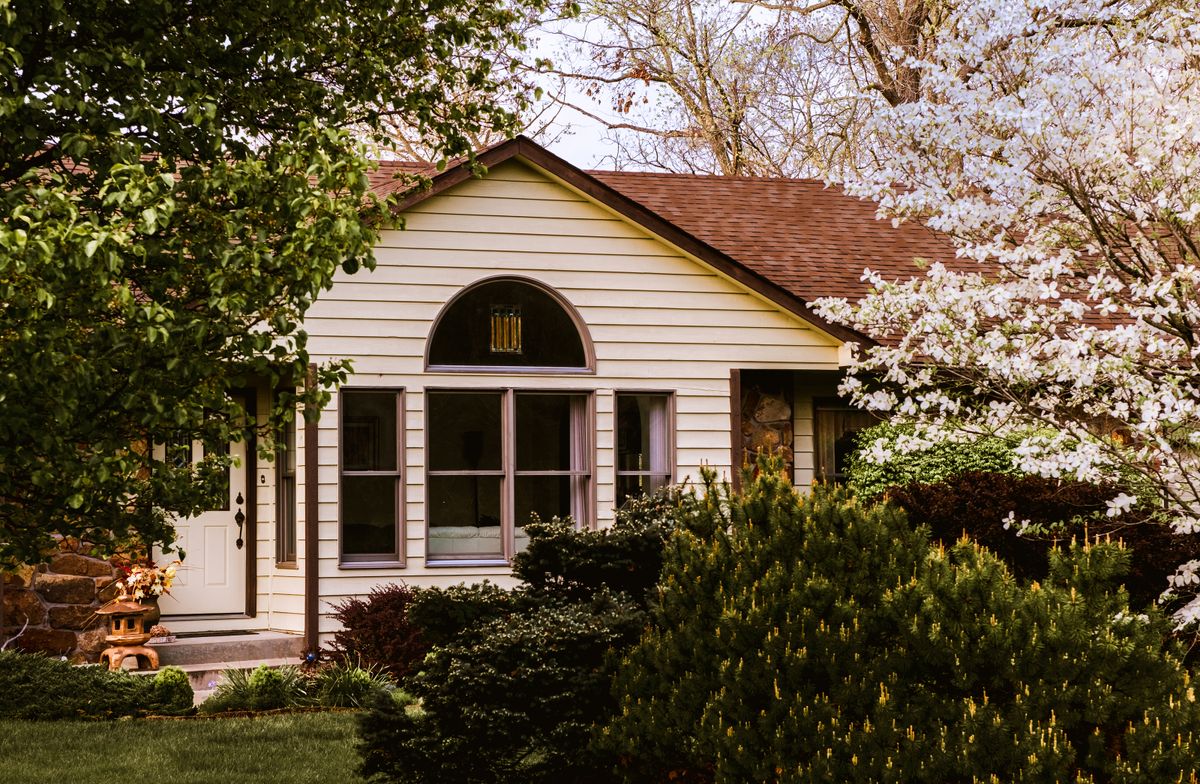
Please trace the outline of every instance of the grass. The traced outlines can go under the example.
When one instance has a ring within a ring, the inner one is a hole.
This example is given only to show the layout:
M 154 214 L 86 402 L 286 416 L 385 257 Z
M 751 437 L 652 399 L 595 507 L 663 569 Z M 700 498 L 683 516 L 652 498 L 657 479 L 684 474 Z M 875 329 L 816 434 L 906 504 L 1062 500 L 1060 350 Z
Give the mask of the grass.
M 106 784 L 117 782 L 168 781 L 172 784 L 230 784 L 234 782 L 286 782 L 296 784 L 356 781 L 355 714 L 343 712 L 285 714 L 248 718 L 224 718 L 185 720 L 129 720 L 113 722 L 42 722 L 0 721 L 0 782 Z

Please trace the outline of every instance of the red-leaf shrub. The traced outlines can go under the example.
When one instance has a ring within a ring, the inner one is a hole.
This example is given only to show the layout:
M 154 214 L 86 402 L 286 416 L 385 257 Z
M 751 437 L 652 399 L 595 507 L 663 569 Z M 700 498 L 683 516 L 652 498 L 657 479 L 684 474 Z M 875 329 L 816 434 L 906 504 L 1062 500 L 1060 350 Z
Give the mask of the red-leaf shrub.
M 1148 521 L 1134 509 L 1117 518 L 1106 517 L 1107 502 L 1120 492 L 1120 488 L 1024 475 L 977 472 L 964 472 L 937 483 L 915 483 L 891 489 L 887 496 L 905 510 L 913 524 L 928 526 L 934 538 L 949 546 L 966 534 L 1004 559 L 1018 578 L 1043 579 L 1048 569 L 1047 552 L 1049 546 L 1064 546 L 1076 538 L 1103 536 L 1122 541 L 1131 552 L 1131 569 L 1124 582 L 1135 606 L 1149 605 L 1167 586 L 1167 578 L 1181 562 L 1200 557 L 1200 537 L 1175 534 L 1165 525 Z M 1016 521 L 1029 521 L 1036 526 L 1059 530 L 1057 534 L 1038 533 L 1020 536 L 1011 528 L 1005 529 L 1005 518 L 1011 510 Z
M 332 649 L 334 655 L 364 666 L 380 667 L 398 680 L 411 672 L 424 657 L 428 649 L 419 629 L 408 617 L 408 610 L 417 592 L 413 589 L 398 583 L 375 587 L 366 598 L 351 597 L 334 606 L 335 616 L 343 628 L 335 633 Z

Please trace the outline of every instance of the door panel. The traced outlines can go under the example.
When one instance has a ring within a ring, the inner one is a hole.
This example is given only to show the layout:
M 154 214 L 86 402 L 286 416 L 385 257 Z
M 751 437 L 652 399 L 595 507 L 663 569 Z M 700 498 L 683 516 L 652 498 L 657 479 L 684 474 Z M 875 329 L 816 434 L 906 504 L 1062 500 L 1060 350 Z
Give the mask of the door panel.
M 176 521 L 177 543 L 185 555 L 170 594 L 159 601 L 163 615 L 176 616 L 244 613 L 246 609 L 247 539 L 253 535 L 248 517 L 249 511 L 246 501 L 246 445 L 244 441 L 229 446 L 235 464 L 230 467 L 229 497 L 224 508 L 206 512 Z M 239 511 L 247 517 L 242 528 L 243 547 L 238 548 L 239 530 L 235 517 Z M 160 563 L 177 558 L 176 553 L 165 555 L 155 550 L 155 558 Z M 195 441 L 192 452 L 197 459 L 202 456 L 202 445 Z

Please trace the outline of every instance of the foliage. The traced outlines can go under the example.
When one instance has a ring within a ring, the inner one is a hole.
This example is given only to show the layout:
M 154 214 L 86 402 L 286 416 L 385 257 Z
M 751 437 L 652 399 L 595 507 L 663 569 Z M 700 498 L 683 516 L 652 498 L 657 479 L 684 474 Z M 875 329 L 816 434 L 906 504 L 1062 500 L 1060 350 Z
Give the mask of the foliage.
M 461 634 L 498 619 L 504 618 L 539 603 L 525 591 L 507 590 L 493 583 L 484 581 L 476 584 L 452 586 L 448 588 L 427 588 L 417 592 L 409 608 L 408 615 L 409 622 L 420 631 L 422 638 L 432 647 L 449 644 Z
M 194 694 L 188 675 L 180 668 L 172 666 L 168 666 L 159 670 L 157 674 L 153 676 L 152 689 L 156 712 L 166 714 L 181 714 L 193 712 Z
M 65 661 L 35 654 L 0 650 L 0 719 L 47 720 L 80 719 L 109 719 L 134 716 L 183 714 L 192 712 L 191 689 L 185 675 L 180 685 L 178 670 L 168 667 L 153 678 L 122 672 L 112 672 L 98 666 L 76 667 Z
M 309 700 L 324 707 L 353 708 L 366 707 L 376 695 L 391 691 L 394 687 L 394 682 L 383 668 L 353 664 L 344 661 L 334 663 L 319 670 L 308 688 Z
M 428 646 L 424 641 L 420 629 L 409 619 L 409 609 L 417 592 L 405 585 L 389 584 L 373 588 L 366 598 L 352 596 L 334 606 L 334 616 L 342 627 L 333 636 L 333 653 L 345 661 L 363 664 L 371 668 L 378 668 L 398 679 L 409 673 L 424 656 Z
M 226 670 L 212 695 L 200 705 L 201 713 L 217 713 L 233 711 L 256 711 L 273 710 L 307 704 L 306 683 L 298 668 L 289 666 L 271 668 L 264 663 L 251 671 L 236 669 Z
M 308 712 L 243 718 L 214 717 L 201 721 L 56 722 L 0 720 L 0 781 L 28 784 L 61 784 L 65 782 L 132 782 L 146 779 L 148 772 L 161 772 L 174 784 L 216 784 L 287 781 L 291 784 L 322 784 L 354 781 L 354 718 L 344 712 Z
M 340 266 L 348 273 L 373 264 L 372 247 L 380 227 L 392 221 L 388 206 L 369 197 L 364 148 L 346 129 L 384 144 L 384 118 L 419 129 L 423 142 L 443 157 L 466 154 L 472 132 L 510 129 L 513 115 L 498 106 L 511 83 L 492 69 L 492 53 L 516 44 L 523 15 L 543 0 L 422 3 L 387 0 L 217 0 L 200 4 L 142 0 L 119 3 L 10 0 L 0 7 L 0 291 L 0 563 L 38 562 L 62 534 L 106 546 L 134 534 L 146 544 L 172 542 L 169 516 L 209 508 L 222 489 L 229 441 L 247 439 L 245 406 L 230 393 L 256 383 L 278 391 L 269 419 L 276 427 L 290 417 L 298 399 L 314 413 L 346 371 L 345 363 L 324 364 L 306 389 L 309 362 L 301 317 Z M 205 457 L 194 467 L 187 459 L 192 441 L 201 441 Z M 271 427 L 256 440 L 265 457 L 271 454 Z M 170 445 L 168 459 L 155 461 L 152 445 Z
M 675 524 L 674 514 L 681 504 L 680 490 L 669 489 L 658 494 L 632 499 L 619 510 L 612 526 L 598 530 L 577 530 L 570 520 L 556 520 L 529 523 L 525 529 L 529 537 L 528 547 L 514 557 L 513 572 L 531 591 L 567 598 L 588 597 L 602 588 L 624 593 L 634 600 L 644 604 L 655 588 L 661 570 L 663 548 Z
M 608 651 L 630 644 L 640 632 L 645 615 L 632 603 L 618 596 L 600 592 L 590 602 L 548 606 L 490 621 L 431 651 L 423 669 L 404 686 L 418 702 L 406 704 L 389 698 L 380 700 L 360 720 L 365 775 L 379 781 L 406 782 L 453 781 L 468 784 L 511 782 L 603 782 L 608 765 L 604 757 L 587 752 L 592 722 L 613 712 Z
M 680 531 L 665 568 L 664 595 L 653 624 L 627 658 L 616 681 L 623 712 L 606 729 L 602 744 L 620 755 L 627 780 L 802 781 L 978 781 L 1001 780 L 1145 782 L 1189 779 L 1200 748 L 1200 715 L 1187 671 L 1164 639 L 1169 628 L 1160 613 L 1133 614 L 1119 582 L 1129 559 L 1115 544 L 1078 545 L 1053 554 L 1046 582 L 1023 587 L 987 550 L 966 541 L 948 549 L 931 547 L 924 531 L 914 531 L 894 506 L 862 506 L 840 488 L 819 487 L 810 498 L 799 498 L 781 477 L 763 471 L 741 497 L 710 499 L 711 535 Z
M 861 497 L 868 499 L 876 498 L 891 488 L 909 485 L 916 482 L 934 484 L 967 472 L 1016 473 L 1016 439 L 985 437 L 962 442 L 942 441 L 909 445 L 904 442 L 917 440 L 914 427 L 883 422 L 860 431 L 855 440 L 857 449 L 850 457 L 847 468 L 847 485 Z M 1055 518 L 1055 522 L 1069 518 Z
M 894 104 L 919 96 L 921 72 L 908 58 L 922 55 L 944 15 L 944 3 L 901 3 L 894 0 L 802 0 L 784 3 L 761 2 L 731 3 L 718 0 L 595 0 L 581 4 L 586 25 L 569 24 L 561 31 L 565 42 L 556 58 L 563 61 L 554 70 L 576 88 L 570 105 L 609 128 L 617 167 L 742 176 L 812 176 L 840 163 L 869 165 L 873 148 L 863 128 L 872 97 Z
M 1200 537 L 1178 534 L 1134 511 L 1117 518 L 1107 516 L 1108 501 L 1119 492 L 1115 487 L 1039 477 L 977 472 L 968 472 L 933 483 L 914 483 L 890 490 L 887 497 L 905 511 L 913 524 L 927 526 L 934 538 L 950 546 L 965 534 L 1003 559 L 1017 578 L 1044 579 L 1049 568 L 1048 547 L 1065 547 L 1071 540 L 1102 537 L 1121 542 L 1128 550 L 1130 569 L 1123 582 L 1135 607 L 1149 606 L 1160 597 L 1179 563 L 1200 556 Z
M 1195 295 L 1200 267 L 1200 73 L 1193 67 L 1200 50 L 1194 3 L 1181 0 L 1100 3 L 1089 0 L 953 3 L 934 43 L 913 65 L 922 71 L 922 95 L 897 107 L 878 104 L 867 129 L 877 141 L 879 168 L 850 178 L 849 191 L 878 200 L 885 217 L 923 222 L 955 243 L 956 261 L 914 267 L 911 281 L 867 270 L 870 295 L 858 305 L 832 299 L 817 303 L 819 314 L 880 341 L 859 357 L 843 390 L 864 406 L 912 422 L 932 441 L 967 433 L 1016 434 L 1022 471 L 1101 484 L 1138 476 L 1136 498 L 1120 498 L 1119 509 L 1137 502 L 1165 510 L 1180 533 L 1200 531 L 1200 497 L 1196 485 L 1200 423 L 1200 300 Z M 1189 561 L 1177 583 L 1196 585 L 1200 561 Z M 1200 618 L 1200 597 L 1177 616 L 1183 622 Z

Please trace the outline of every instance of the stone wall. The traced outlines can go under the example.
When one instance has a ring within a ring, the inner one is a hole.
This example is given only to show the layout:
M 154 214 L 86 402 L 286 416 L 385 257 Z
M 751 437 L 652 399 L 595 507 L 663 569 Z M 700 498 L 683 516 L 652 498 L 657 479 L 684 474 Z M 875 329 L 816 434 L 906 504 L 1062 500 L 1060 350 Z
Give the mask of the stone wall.
M 75 662 L 94 662 L 105 647 L 106 626 L 94 611 L 117 595 L 116 580 L 122 575 L 108 560 L 98 559 L 79 552 L 63 552 L 51 558 L 48 563 L 3 574 L 3 626 L 0 630 L 0 644 L 19 634 L 7 647 L 67 657 Z
M 741 419 L 743 455 L 746 460 L 753 461 L 758 451 L 777 454 L 783 457 L 787 465 L 787 476 L 791 477 L 794 473 L 794 382 L 791 373 L 774 371 L 743 371 L 741 378 Z

